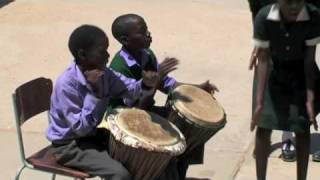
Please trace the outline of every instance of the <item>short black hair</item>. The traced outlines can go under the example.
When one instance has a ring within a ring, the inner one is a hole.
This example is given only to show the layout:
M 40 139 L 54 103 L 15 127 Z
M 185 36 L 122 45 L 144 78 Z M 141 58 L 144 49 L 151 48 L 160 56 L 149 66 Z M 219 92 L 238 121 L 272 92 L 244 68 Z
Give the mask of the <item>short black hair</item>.
M 117 39 L 120 43 L 120 37 L 123 36 L 127 36 L 129 32 L 130 28 L 130 25 L 138 21 L 144 21 L 144 19 L 140 16 L 136 14 L 125 14 L 118 17 L 113 21 L 112 26 L 112 34 L 116 40 Z
M 77 55 L 78 51 L 81 49 L 87 50 L 93 47 L 97 42 L 99 40 L 102 38 L 106 38 L 107 36 L 103 30 L 98 27 L 93 25 L 89 25 L 85 24 L 86 25 L 82 25 L 75 29 L 71 34 L 69 38 L 68 46 L 71 53 L 74 57 L 77 63 L 78 56 L 77 58 Z

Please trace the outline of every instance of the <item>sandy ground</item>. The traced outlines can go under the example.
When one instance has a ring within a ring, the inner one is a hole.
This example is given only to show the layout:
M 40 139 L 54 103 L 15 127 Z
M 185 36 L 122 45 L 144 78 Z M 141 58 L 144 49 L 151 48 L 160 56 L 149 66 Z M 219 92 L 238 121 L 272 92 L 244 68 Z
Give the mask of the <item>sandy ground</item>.
M 188 175 L 219 180 L 232 179 L 244 160 L 244 155 L 248 154 L 248 148 L 252 140 L 252 135 L 248 129 L 251 107 L 251 90 L 252 72 L 247 70 L 248 59 L 251 48 L 251 19 L 246 0 L 164 0 L 160 1 L 150 0 L 120 0 L 116 1 L 104 0 L 70 0 L 66 1 L 58 0 L 54 1 L 44 0 L 18 0 L 0 8 L 0 47 L 1 51 L 0 72 L 0 126 L 2 134 L 1 143 L 8 143 L 1 154 L 0 159 L 8 159 L 7 165 L 2 167 L 4 173 L 0 173 L 0 179 L 12 179 L 15 171 L 19 164 L 18 151 L 15 144 L 14 121 L 11 99 L 11 94 L 17 86 L 36 77 L 43 76 L 55 80 L 60 73 L 68 66 L 72 59 L 67 47 L 67 40 L 72 30 L 82 24 L 94 24 L 107 31 L 110 41 L 109 51 L 112 56 L 121 47 L 111 36 L 110 29 L 112 21 L 118 16 L 125 13 L 136 13 L 144 17 L 153 36 L 152 48 L 160 60 L 167 56 L 174 56 L 181 60 L 179 67 L 172 75 L 182 82 L 199 83 L 208 79 L 219 87 L 220 92 L 215 95 L 226 110 L 228 123 L 225 128 L 211 139 L 207 144 L 205 164 L 201 166 L 193 166 L 189 171 Z M 27 123 L 25 129 L 29 138 L 29 153 L 49 143 L 43 137 L 47 122 L 40 115 L 37 122 Z M 43 179 L 33 174 L 28 174 L 25 179 Z M 158 104 L 164 102 L 165 96 L 157 94 Z

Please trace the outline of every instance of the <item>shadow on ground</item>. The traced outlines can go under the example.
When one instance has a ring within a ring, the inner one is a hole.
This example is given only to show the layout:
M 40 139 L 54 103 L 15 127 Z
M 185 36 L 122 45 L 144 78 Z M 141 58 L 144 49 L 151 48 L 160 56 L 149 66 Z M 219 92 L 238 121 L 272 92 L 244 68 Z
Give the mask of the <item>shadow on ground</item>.
M 15 1 L 13 0 L 0 0 L 0 8 L 2 8 L 4 6 L 8 5 L 10 3 Z

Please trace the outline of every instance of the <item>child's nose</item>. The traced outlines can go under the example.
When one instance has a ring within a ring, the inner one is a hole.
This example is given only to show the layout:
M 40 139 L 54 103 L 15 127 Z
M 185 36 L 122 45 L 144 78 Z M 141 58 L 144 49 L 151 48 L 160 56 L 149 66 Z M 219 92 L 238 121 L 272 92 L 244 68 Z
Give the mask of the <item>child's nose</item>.
M 148 31 L 146 35 L 148 38 L 151 38 L 151 33 Z
M 147 37 L 148 40 L 151 41 L 152 41 L 152 37 L 150 32 L 148 32 Z

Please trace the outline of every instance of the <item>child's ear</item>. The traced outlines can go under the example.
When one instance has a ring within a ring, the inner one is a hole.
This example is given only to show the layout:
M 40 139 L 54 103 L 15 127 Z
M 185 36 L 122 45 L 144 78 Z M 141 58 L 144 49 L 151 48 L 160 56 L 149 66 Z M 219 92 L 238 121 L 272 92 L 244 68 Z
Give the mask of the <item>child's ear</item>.
M 126 36 L 121 36 L 119 39 L 119 40 L 121 44 L 126 46 L 128 43 L 128 37 Z
M 77 53 L 78 60 L 81 65 L 84 60 L 85 62 L 86 56 L 85 51 L 83 49 L 79 49 Z

